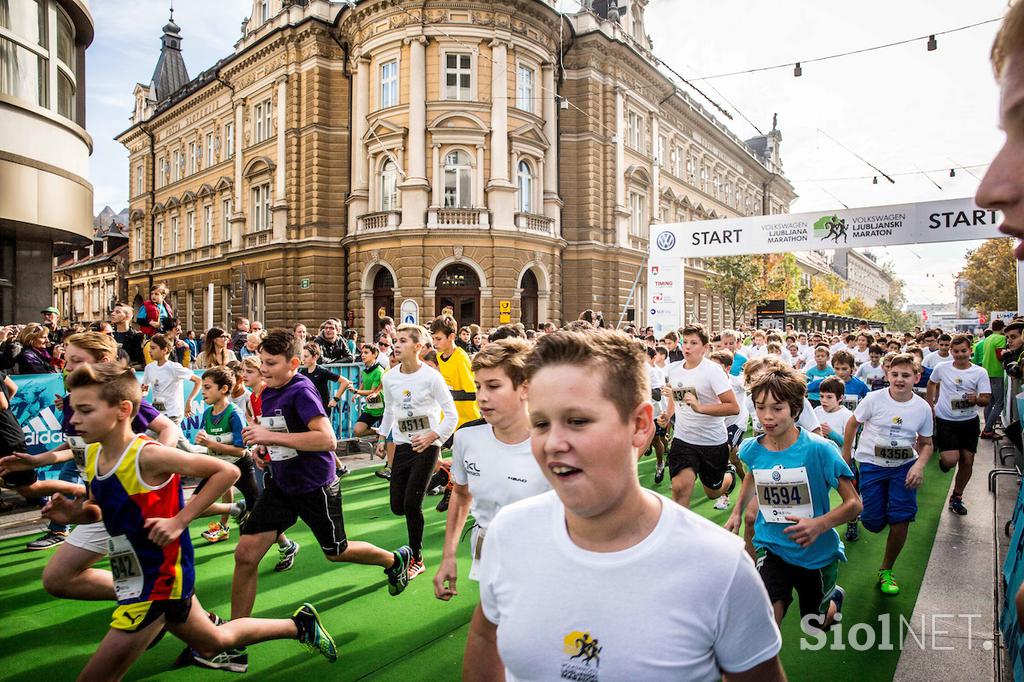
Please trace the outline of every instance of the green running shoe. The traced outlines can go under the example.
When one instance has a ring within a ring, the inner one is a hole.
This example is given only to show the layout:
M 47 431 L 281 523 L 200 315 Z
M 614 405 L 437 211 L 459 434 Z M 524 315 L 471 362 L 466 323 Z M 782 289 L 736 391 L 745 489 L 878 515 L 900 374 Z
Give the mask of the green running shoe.
M 884 594 L 894 596 L 900 594 L 900 588 L 893 576 L 891 569 L 880 569 L 878 572 L 878 582 L 880 590 Z
M 291 616 L 298 629 L 298 638 L 301 643 L 312 652 L 319 653 L 332 663 L 337 660 L 337 652 L 335 643 L 333 639 L 323 626 L 322 622 L 315 608 L 310 603 L 305 603 Z
M 406 545 L 401 547 L 393 553 L 394 557 L 394 563 L 391 568 L 385 570 L 389 584 L 388 588 L 391 595 L 396 596 L 404 591 L 409 582 L 408 569 L 413 557 L 412 549 Z

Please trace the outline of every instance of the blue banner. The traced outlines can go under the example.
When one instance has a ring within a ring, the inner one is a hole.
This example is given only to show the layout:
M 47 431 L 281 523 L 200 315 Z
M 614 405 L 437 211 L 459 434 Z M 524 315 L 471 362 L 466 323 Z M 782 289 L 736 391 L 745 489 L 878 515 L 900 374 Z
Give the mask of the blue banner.
M 30 454 L 37 454 L 49 450 L 63 442 L 61 431 L 61 416 L 54 404 L 56 397 L 65 394 L 62 374 L 40 374 L 36 375 L 11 375 L 19 389 L 11 402 L 11 408 L 25 434 L 27 450 Z M 329 414 L 338 441 L 354 438 L 354 427 L 362 407 L 352 391 L 343 396 L 343 402 Z M 182 419 L 181 428 L 186 438 L 192 443 L 200 426 L 204 407 L 201 398 L 196 398 L 193 416 Z M 323 366 L 350 381 L 355 389 L 359 387 L 362 364 L 339 364 Z M 183 382 L 183 398 L 187 399 L 192 389 L 192 382 Z M 338 384 L 331 382 L 331 395 L 337 391 Z M 202 370 L 195 370 L 195 375 L 202 376 Z M 136 372 L 137 377 L 141 383 L 142 373 Z
M 1016 594 L 1024 581 L 1024 486 L 1022 486 L 1015 504 L 1013 516 L 1010 521 L 1013 531 L 1003 569 L 1003 577 L 1005 588 L 1000 620 L 1000 629 L 1002 633 L 1004 645 L 1008 651 L 1013 669 L 1013 680 L 1024 680 L 1024 635 L 1021 631 L 1015 601 Z

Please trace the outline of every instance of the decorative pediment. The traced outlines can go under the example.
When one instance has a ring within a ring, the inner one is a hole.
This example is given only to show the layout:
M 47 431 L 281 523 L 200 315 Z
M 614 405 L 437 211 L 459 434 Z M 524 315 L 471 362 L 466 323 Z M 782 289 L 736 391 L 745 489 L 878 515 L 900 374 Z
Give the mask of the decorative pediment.
M 371 123 L 363 137 L 363 142 L 368 146 L 383 146 L 387 147 L 396 146 L 401 146 L 408 131 L 406 127 L 398 126 L 383 118 L 380 118 Z
M 196 194 L 196 196 L 201 198 L 211 196 L 214 194 L 214 190 L 212 186 L 207 183 L 203 183 L 200 187 Z
M 276 168 L 276 164 L 268 156 L 258 156 L 249 161 L 243 171 L 243 177 L 250 178 L 265 173 L 272 173 Z
M 445 130 L 470 130 L 476 132 L 485 132 L 489 131 L 489 127 L 484 121 L 474 114 L 467 111 L 450 111 L 442 113 L 438 116 L 429 124 L 428 129 L 432 132 L 437 132 Z
M 214 187 L 214 191 L 219 192 L 227 190 L 231 190 L 233 187 L 233 179 L 228 176 L 222 176 L 216 183 Z
M 130 212 L 129 218 L 129 222 L 133 222 L 132 223 L 143 220 L 146 214 L 140 209 L 135 209 Z M 154 206 L 154 212 L 157 210 Z
M 181 203 L 191 203 L 195 202 L 196 198 L 196 194 L 190 190 L 185 192 L 184 192 L 181 198 Z
M 527 144 L 534 145 L 539 147 L 545 149 L 549 146 L 549 142 L 544 134 L 542 126 L 534 122 L 529 122 L 509 132 L 510 139 Z
M 677 201 L 677 197 L 675 193 L 672 188 L 668 186 L 661 192 L 661 196 L 662 200 L 667 201 L 673 203 Z
M 647 186 L 651 185 L 651 178 L 649 172 L 643 167 L 635 164 L 626 169 L 625 176 L 626 182 L 635 182 Z
M 179 206 L 181 202 L 177 197 L 171 196 L 165 203 L 165 208 L 170 209 Z

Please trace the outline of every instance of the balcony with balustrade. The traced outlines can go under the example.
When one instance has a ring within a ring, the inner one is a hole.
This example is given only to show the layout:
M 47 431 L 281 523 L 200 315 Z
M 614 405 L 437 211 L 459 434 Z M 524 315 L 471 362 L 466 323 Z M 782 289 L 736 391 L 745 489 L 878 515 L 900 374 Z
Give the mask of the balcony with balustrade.
M 546 236 L 558 236 L 554 234 L 554 219 L 538 214 L 520 212 L 515 214 L 515 223 L 517 228 L 521 231 L 539 234 Z
M 401 211 L 393 210 L 389 210 L 365 214 L 357 217 L 357 221 L 356 230 L 357 234 L 368 234 L 385 232 L 397 229 L 401 222 Z
M 430 208 L 427 213 L 427 229 L 461 229 L 466 228 L 489 229 L 490 223 L 490 216 L 487 208 Z

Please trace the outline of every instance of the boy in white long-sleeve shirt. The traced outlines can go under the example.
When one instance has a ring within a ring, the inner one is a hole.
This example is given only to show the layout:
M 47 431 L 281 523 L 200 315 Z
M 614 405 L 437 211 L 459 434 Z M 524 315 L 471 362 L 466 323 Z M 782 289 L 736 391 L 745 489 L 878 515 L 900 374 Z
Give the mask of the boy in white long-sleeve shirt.
M 391 433 L 396 446 L 390 481 L 390 505 L 393 513 L 406 518 L 410 546 L 414 555 L 409 567 L 409 579 L 423 573 L 422 542 L 424 523 L 422 505 L 428 484 L 440 454 L 440 446 L 455 432 L 458 417 L 455 404 L 450 391 L 441 373 L 421 362 L 420 353 L 428 336 L 427 331 L 418 325 L 404 324 L 399 327 L 395 353 L 401 364 L 383 376 L 385 410 L 379 431 L 378 454 L 383 453 L 386 436 Z

